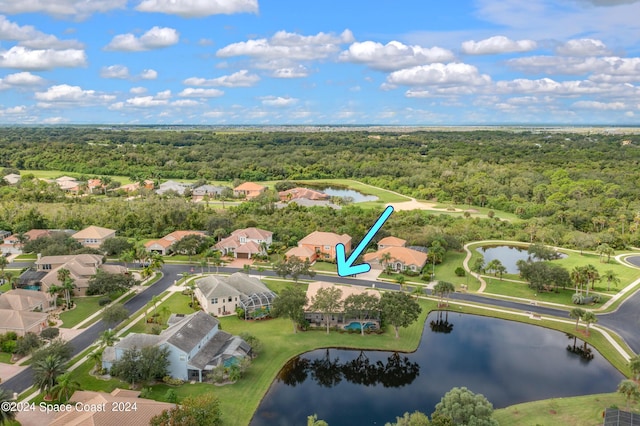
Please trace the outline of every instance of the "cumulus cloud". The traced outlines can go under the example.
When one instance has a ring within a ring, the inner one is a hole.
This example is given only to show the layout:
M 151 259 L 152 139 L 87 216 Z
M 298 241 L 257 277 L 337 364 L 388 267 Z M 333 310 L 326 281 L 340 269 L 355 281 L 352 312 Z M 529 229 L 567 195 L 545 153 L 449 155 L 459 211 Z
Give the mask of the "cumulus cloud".
M 523 52 L 530 51 L 536 49 L 537 43 L 532 40 L 519 40 L 515 41 L 503 36 L 495 36 L 479 41 L 475 41 L 471 40 L 463 42 L 461 49 L 463 53 L 471 55 L 502 54 L 502 53 Z
M 84 50 L 72 49 L 57 50 L 49 49 L 29 49 L 22 46 L 15 46 L 6 51 L 0 51 L 0 67 L 5 68 L 11 68 L 29 70 L 48 70 L 59 67 L 78 67 L 85 66 L 87 58 Z
M 105 45 L 105 50 L 116 51 L 143 51 L 168 47 L 179 43 L 179 33 L 173 28 L 155 26 L 141 36 L 137 37 L 131 33 L 116 35 L 106 47 Z
M 115 9 L 125 9 L 128 0 L 28 0 L 0 0 L 0 12 L 10 14 L 33 13 L 44 13 L 58 17 L 73 17 L 79 19 L 83 19 L 95 13 L 104 12 Z
M 594 39 L 577 39 L 573 40 L 570 40 L 555 49 L 557 54 L 567 56 L 602 56 L 609 55 L 610 52 L 602 41 Z
M 596 6 L 616 6 L 620 5 L 636 3 L 640 0 L 580 0 L 580 2 L 585 3 L 587 3 Z
M 1 79 L 0 80 L 0 88 L 4 84 L 11 86 L 30 86 L 42 84 L 45 80 L 41 77 L 27 72 L 20 72 L 18 73 L 10 74 Z
M 286 78 L 284 79 L 293 78 L 303 78 L 308 76 L 310 72 L 309 72 L 308 68 L 302 65 L 298 64 L 298 65 L 291 67 L 278 68 L 272 71 L 271 76 L 275 78 Z
M 389 71 L 437 62 L 448 62 L 454 59 L 454 54 L 449 50 L 438 47 L 427 48 L 419 46 L 409 46 L 397 41 L 392 41 L 384 45 L 380 43 L 371 41 L 357 42 L 350 45 L 348 50 L 341 52 L 339 59 L 342 61 L 365 64 L 374 69 L 385 71 Z
M 218 50 L 216 55 L 221 58 L 240 56 L 247 56 L 262 60 L 274 60 L 283 66 L 270 66 L 271 69 L 285 68 L 284 62 L 323 59 L 340 50 L 340 44 L 353 42 L 353 35 L 350 30 L 345 30 L 339 35 L 321 32 L 315 35 L 304 36 L 299 34 L 282 31 L 277 32 L 269 39 L 263 38 L 230 44 Z
M 629 81 L 640 80 L 640 58 L 602 57 L 589 57 L 585 58 L 577 57 L 533 56 L 534 57 L 516 58 L 506 62 L 511 67 L 522 72 L 537 73 L 575 75 L 581 75 L 593 73 L 612 76 L 625 77 Z M 606 77 L 600 77 L 599 80 L 606 80 Z
M 269 96 L 261 99 L 262 104 L 266 106 L 275 107 L 288 107 L 293 105 L 297 103 L 298 99 L 290 97 L 281 97 Z
M 104 78 L 117 79 L 126 79 L 130 78 L 129 70 L 128 67 L 121 65 L 112 65 L 110 66 L 102 67 L 100 73 L 100 77 Z
M 393 72 L 387 76 L 387 84 L 392 86 L 399 85 L 417 86 L 436 85 L 483 85 L 488 84 L 491 80 L 489 76 L 485 74 L 480 74 L 476 67 L 465 63 L 453 63 L 445 64 L 437 63 L 428 65 L 418 66 Z
M 526 79 L 518 79 L 506 81 L 497 81 L 492 91 L 497 94 L 525 94 L 529 95 L 540 94 L 545 94 L 559 96 L 598 95 L 625 97 L 631 98 L 640 96 L 640 89 L 627 84 L 615 84 L 597 83 L 587 80 L 581 80 L 565 81 L 559 82 L 549 78 L 543 78 L 534 80 Z
M 223 91 L 216 89 L 191 88 L 186 88 L 181 92 L 180 91 L 179 96 L 184 97 L 194 97 L 205 98 L 220 97 L 225 93 Z
M 134 87 L 130 89 L 129 92 L 133 94 L 143 94 L 147 92 L 147 89 L 144 87 Z
M 183 81 L 183 84 L 193 86 L 200 86 L 211 87 L 215 86 L 232 87 L 250 87 L 255 85 L 261 79 L 257 74 L 252 74 L 247 70 L 241 70 L 232 74 L 219 77 L 213 79 L 209 79 L 194 77 L 188 78 Z
M 29 25 L 21 26 L 9 20 L 4 16 L 0 14 L 0 40 L 15 41 L 22 46 L 39 49 L 54 49 L 77 48 L 82 48 L 83 44 L 75 40 L 60 40 L 55 36 L 43 33 L 34 27 Z
M 605 111 L 612 110 L 621 110 L 626 108 L 624 102 L 610 102 L 590 101 L 584 100 L 582 101 L 578 101 L 570 105 L 574 108 L 581 109 L 589 109 Z
M 146 69 L 140 74 L 140 78 L 144 80 L 152 80 L 156 79 L 158 75 L 157 71 L 156 71 L 152 69 Z
M 34 98 L 39 101 L 38 106 L 43 108 L 73 106 L 73 107 L 99 104 L 115 100 L 115 96 L 101 93 L 91 90 L 84 90 L 81 87 L 64 84 L 49 87 L 45 92 L 35 92 Z
M 23 114 L 27 111 L 27 107 L 23 105 L 18 106 L 10 107 L 3 109 L 0 110 L 0 115 L 4 115 L 7 114 L 11 115 L 18 114 Z
M 188 18 L 197 17 L 203 17 L 212 15 L 223 14 L 250 13 L 258 13 L 258 0 L 143 0 L 136 8 L 138 11 L 170 14 L 177 15 Z

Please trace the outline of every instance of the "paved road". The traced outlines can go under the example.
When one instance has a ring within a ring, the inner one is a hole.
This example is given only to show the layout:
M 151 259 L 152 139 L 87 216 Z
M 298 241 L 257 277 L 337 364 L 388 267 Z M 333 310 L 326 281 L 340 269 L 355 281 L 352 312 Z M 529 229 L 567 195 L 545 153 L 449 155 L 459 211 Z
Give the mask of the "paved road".
M 640 301 L 640 290 L 626 301 L 615 313 L 598 315 L 599 324 L 609 328 L 619 333 L 636 353 L 640 353 Z M 125 303 L 125 307 L 131 312 L 135 312 L 147 304 L 152 297 L 163 292 L 177 280 L 183 272 L 192 272 L 195 267 L 188 265 L 165 264 L 163 268 L 164 277 Z M 493 305 L 499 307 L 531 312 L 546 316 L 567 317 L 567 312 L 564 310 L 486 297 L 481 295 L 464 293 L 454 293 L 451 298 L 455 300 Z M 94 342 L 106 327 L 103 321 L 99 321 L 71 340 L 74 350 L 73 356 L 79 354 Z M 398 290 L 398 284 L 341 277 L 332 275 L 323 275 L 317 279 L 330 282 L 380 288 L 394 290 Z M 33 382 L 30 367 L 0 385 L 2 388 L 20 393 L 30 387 Z M 218 271 L 226 274 L 237 272 L 238 268 L 221 267 Z M 264 276 L 277 276 L 274 271 L 267 270 L 259 273 Z

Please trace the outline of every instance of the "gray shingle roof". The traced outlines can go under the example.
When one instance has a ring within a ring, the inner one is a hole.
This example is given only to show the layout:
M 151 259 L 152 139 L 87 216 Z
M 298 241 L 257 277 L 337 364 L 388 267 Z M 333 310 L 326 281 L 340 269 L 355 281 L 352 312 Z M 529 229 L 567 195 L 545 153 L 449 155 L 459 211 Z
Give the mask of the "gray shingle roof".
M 219 320 L 201 311 L 188 316 L 183 320 L 171 326 L 160 334 L 160 338 L 164 341 L 174 346 L 187 353 L 191 352 L 196 345 L 201 342 L 206 335 L 215 327 L 219 324 Z

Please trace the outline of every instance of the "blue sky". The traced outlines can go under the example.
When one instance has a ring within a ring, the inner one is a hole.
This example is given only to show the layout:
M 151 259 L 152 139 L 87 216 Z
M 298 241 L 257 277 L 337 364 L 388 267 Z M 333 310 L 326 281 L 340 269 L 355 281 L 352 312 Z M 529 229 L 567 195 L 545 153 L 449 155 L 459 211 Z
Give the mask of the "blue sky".
M 541 124 L 593 125 L 640 125 L 640 0 L 459 0 L 448 2 L 401 0 L 353 0 L 309 2 L 245 0 L 0 0 L 0 124 L 112 123 L 117 124 L 343 124 L 428 125 Z

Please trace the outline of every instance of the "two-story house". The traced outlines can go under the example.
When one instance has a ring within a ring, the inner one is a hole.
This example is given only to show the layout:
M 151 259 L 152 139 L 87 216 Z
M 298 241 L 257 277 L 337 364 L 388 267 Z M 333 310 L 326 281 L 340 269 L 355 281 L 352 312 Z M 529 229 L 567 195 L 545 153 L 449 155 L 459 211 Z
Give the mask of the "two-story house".
M 99 248 L 102 243 L 107 239 L 115 237 L 116 233 L 116 230 L 95 226 L 90 226 L 72 235 L 72 238 L 76 240 L 81 244 L 86 247 Z
M 207 371 L 222 363 L 229 365 L 250 354 L 251 350 L 250 346 L 238 336 L 234 336 L 219 329 L 219 321 L 211 315 L 199 311 L 189 315 L 173 314 L 168 321 L 169 327 L 157 335 L 138 333 L 129 334 L 111 347 L 105 347 L 102 357 L 102 367 L 108 369 L 121 358 L 126 350 L 134 348 L 140 349 L 149 346 L 157 346 L 169 348 L 169 376 L 183 380 L 194 380 L 202 383 Z
M 298 247 L 290 249 L 286 254 L 286 257 L 296 256 L 302 260 L 309 260 L 311 263 L 317 260 L 328 261 L 336 261 L 336 253 L 335 248 L 338 243 L 344 244 L 347 255 L 351 250 L 351 237 L 345 233 L 341 235 L 331 232 L 314 231 L 302 239 L 298 243 Z
M 50 308 L 50 303 L 45 295 L 41 292 L 19 289 L 14 289 L 0 295 L 0 334 L 11 331 L 15 332 L 18 336 L 23 336 L 29 332 L 39 334 L 43 329 L 47 327 L 47 321 L 48 315 L 44 312 Z
M 252 228 L 241 229 L 233 231 L 231 235 L 217 243 L 214 248 L 220 251 L 223 255 L 227 255 L 242 259 L 250 259 L 257 254 L 266 256 L 266 252 L 272 243 L 272 239 L 273 233 L 259 228 L 251 227 Z
M 261 185 L 251 182 L 246 182 L 238 186 L 233 189 L 234 195 L 239 198 L 244 198 L 248 200 L 254 199 L 263 193 L 267 190 L 266 186 Z
M 149 252 L 154 252 L 159 254 L 164 255 L 168 254 L 170 247 L 175 243 L 190 235 L 197 235 L 206 236 L 205 232 L 199 231 L 182 230 L 178 231 L 175 231 L 157 240 L 151 240 L 145 244 L 145 249 Z

